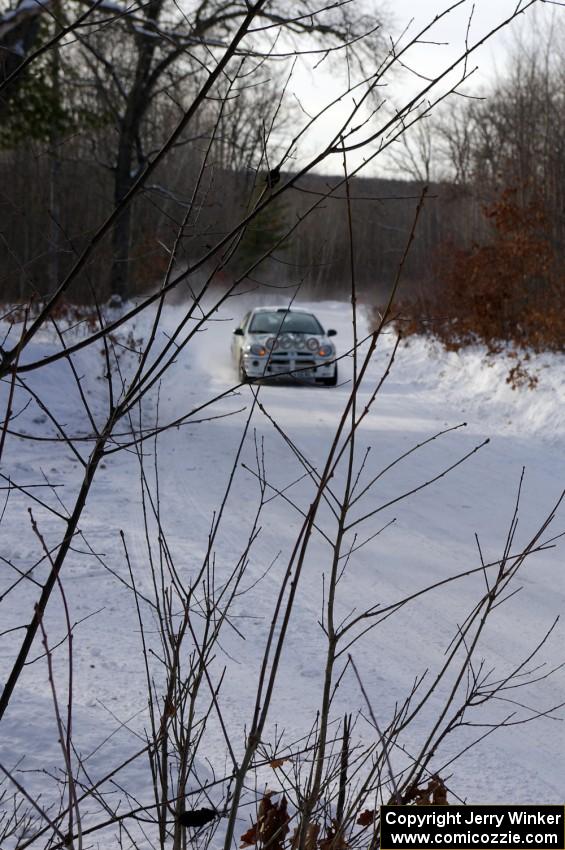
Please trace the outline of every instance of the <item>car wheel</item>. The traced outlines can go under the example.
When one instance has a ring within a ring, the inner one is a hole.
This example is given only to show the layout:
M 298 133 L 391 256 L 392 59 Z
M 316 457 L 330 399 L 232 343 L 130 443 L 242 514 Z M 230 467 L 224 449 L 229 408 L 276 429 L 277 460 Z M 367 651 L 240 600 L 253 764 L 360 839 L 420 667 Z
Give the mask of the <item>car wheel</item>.
M 243 358 L 240 358 L 238 371 L 239 379 L 241 383 L 248 383 L 249 379 L 243 365 Z
M 329 386 L 335 386 L 337 385 L 338 377 L 338 368 L 336 363 L 334 373 L 330 378 L 326 378 L 324 381 L 324 385 Z

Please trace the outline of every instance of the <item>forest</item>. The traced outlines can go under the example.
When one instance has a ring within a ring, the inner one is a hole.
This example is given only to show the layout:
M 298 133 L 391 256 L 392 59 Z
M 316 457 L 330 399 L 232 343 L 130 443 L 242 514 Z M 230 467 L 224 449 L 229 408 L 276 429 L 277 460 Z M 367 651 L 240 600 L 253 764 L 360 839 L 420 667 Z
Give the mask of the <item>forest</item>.
M 166 158 L 155 157 L 192 92 L 195 58 L 171 37 L 166 43 L 142 31 L 135 20 L 108 21 L 102 8 L 100 27 L 47 51 L 59 23 L 68 22 L 68 11 L 57 5 L 51 14 L 8 13 L 0 27 L 0 67 L 5 79 L 0 92 L 0 213 L 3 223 L 0 251 L 1 289 L 9 302 L 44 297 L 71 271 L 85 248 L 89 254 L 64 297 L 75 303 L 105 302 L 112 293 L 126 299 L 156 289 L 166 271 L 173 243 L 178 269 L 204 257 L 199 269 L 219 286 L 231 285 L 252 264 L 248 285 L 293 287 L 305 297 L 326 298 L 344 295 L 348 265 L 348 213 L 342 174 L 293 171 L 285 151 L 299 112 L 296 102 L 281 99 L 290 83 L 280 63 L 260 68 L 252 81 L 226 97 L 219 115 L 208 100 L 172 145 Z M 469 341 L 480 325 L 485 339 L 507 338 L 518 314 L 526 318 L 523 343 L 556 346 L 563 329 L 564 180 L 563 73 L 558 20 L 542 25 L 534 20 L 534 27 L 521 27 L 510 50 L 508 63 L 488 89 L 472 97 L 447 97 L 432 111 L 419 105 L 409 127 L 384 148 L 377 176 L 354 175 L 350 181 L 350 212 L 356 237 L 358 287 L 368 303 L 378 306 L 391 287 L 423 186 L 428 194 L 406 264 L 400 292 L 408 328 L 445 336 L 453 318 L 457 318 L 460 339 Z M 269 169 L 280 159 L 276 169 L 289 189 L 249 224 L 234 259 L 212 250 L 263 196 Z M 196 12 L 194 26 L 205 35 L 224 31 L 231 12 L 219 2 Z M 98 231 L 150 162 L 151 175 L 102 236 Z M 339 43 L 346 28 L 363 27 L 362 19 L 337 21 L 330 36 Z M 14 43 L 40 54 L 32 64 L 10 46 Z M 167 21 L 167 11 L 160 2 L 152 14 Z M 121 51 L 122 39 L 130 40 L 128 51 Z M 292 37 L 313 37 L 299 30 Z M 264 141 L 269 127 L 269 153 Z

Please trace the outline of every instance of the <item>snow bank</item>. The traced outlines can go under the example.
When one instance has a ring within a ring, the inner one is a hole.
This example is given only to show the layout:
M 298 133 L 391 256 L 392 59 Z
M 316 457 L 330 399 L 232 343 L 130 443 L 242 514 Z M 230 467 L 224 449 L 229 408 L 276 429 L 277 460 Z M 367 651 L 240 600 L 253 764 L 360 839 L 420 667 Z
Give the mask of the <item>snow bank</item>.
M 480 428 L 507 435 L 536 437 L 552 444 L 561 444 L 565 439 L 565 419 L 563 412 L 565 401 L 565 354 L 531 354 L 523 364 L 529 375 L 538 379 L 533 390 L 524 385 L 513 390 L 508 381 L 509 370 L 516 364 L 516 359 L 507 352 L 492 356 L 481 345 L 449 353 L 438 343 L 419 337 L 411 337 L 403 346 L 397 363 L 396 380 L 406 379 L 407 383 L 426 392 L 430 400 L 442 402 L 460 410 L 473 423 L 480 423 Z

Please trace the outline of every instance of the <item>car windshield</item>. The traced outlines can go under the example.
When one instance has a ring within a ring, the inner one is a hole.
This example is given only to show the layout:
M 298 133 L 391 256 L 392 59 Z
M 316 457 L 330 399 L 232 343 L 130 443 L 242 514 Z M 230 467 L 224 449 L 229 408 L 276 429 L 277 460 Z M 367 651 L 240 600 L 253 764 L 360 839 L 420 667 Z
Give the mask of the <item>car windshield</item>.
M 267 311 L 262 311 L 255 314 L 252 319 L 249 329 L 250 333 L 267 333 L 275 335 L 285 332 L 290 333 L 317 334 L 323 334 L 323 330 L 315 316 L 311 314 L 299 312 Z

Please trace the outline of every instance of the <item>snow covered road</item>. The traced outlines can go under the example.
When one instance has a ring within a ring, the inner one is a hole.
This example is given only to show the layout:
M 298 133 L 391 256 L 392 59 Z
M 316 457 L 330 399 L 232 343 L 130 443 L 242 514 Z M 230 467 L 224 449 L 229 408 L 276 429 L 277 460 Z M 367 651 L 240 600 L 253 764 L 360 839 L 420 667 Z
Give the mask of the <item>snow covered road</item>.
M 356 470 L 369 449 L 358 489 L 407 451 L 443 430 L 468 423 L 423 446 L 386 471 L 354 510 L 361 517 L 429 481 L 489 438 L 489 443 L 431 485 L 377 512 L 351 541 L 355 546 L 395 520 L 391 525 L 352 554 L 339 589 L 338 610 L 343 617 L 377 603 L 383 605 L 480 564 L 475 533 L 487 563 L 502 556 L 523 466 L 525 471 L 514 552 L 529 543 L 565 487 L 565 358 L 538 358 L 539 388 L 512 391 L 505 382 L 508 363 L 487 365 L 482 352 L 444 353 L 417 339 L 399 349 L 392 371 L 358 434 Z M 231 626 L 223 634 L 215 669 L 228 668 L 222 691 L 230 739 L 238 752 L 250 720 L 261 655 L 280 579 L 314 489 L 297 458 L 270 419 L 276 422 L 313 466 L 321 470 L 350 389 L 352 360 L 341 360 L 338 388 L 289 385 L 263 386 L 248 429 L 214 549 L 217 580 L 229 574 L 245 546 L 258 502 L 257 456 L 264 457 L 267 497 L 243 584 L 248 591 L 235 601 Z M 147 720 L 144 670 L 134 598 L 119 579 L 129 580 L 119 532 L 124 531 L 139 591 L 152 593 L 140 497 L 139 464 L 134 452 L 109 455 L 95 482 L 80 529 L 98 559 L 78 545 L 62 576 L 74 621 L 84 619 L 74 634 L 74 740 L 93 778 L 142 747 Z M 162 524 L 179 573 L 187 583 L 202 562 L 256 389 L 245 386 L 210 407 L 212 422 L 184 424 L 163 434 L 157 443 Z M 424 670 L 433 678 L 453 637 L 485 589 L 481 572 L 422 596 L 362 638 L 352 650 L 380 723 L 384 724 Z M 469 802 L 561 803 L 565 781 L 564 709 L 547 718 L 497 731 L 445 769 L 451 789 Z M 319 622 L 329 563 L 329 544 L 317 533 L 308 552 L 265 739 L 284 727 L 287 741 L 309 730 L 319 706 L 325 642 Z M 565 608 L 564 546 L 558 539 L 556 547 L 530 557 L 509 590 L 520 590 L 496 610 L 475 654 L 500 679 L 524 660 Z M 171 422 L 237 382 L 229 356 L 230 333 L 248 304 L 237 298 L 223 308 L 189 346 L 143 410 L 143 421 Z M 3 724 L 0 761 L 18 769 L 26 784 L 37 791 L 44 781 L 38 774 L 21 772 L 60 763 L 45 663 L 40 661 L 25 670 Z M 540 667 L 518 702 L 498 702 L 473 716 L 479 724 L 550 709 L 565 700 L 565 671 L 543 676 L 565 659 L 563 627 L 559 623 L 527 670 Z M 79 483 L 82 470 L 68 448 L 9 438 L 6 465 L 14 479 L 37 478 L 42 471 L 65 484 L 60 497 Z M 60 363 L 28 381 L 50 397 L 67 429 L 88 430 L 68 368 Z M 37 542 L 22 523 L 23 496 L 12 497 L 2 522 L 2 556 L 26 570 L 37 557 Z M 23 581 L 0 609 L 3 632 L 29 619 L 39 587 Z M 339 354 L 350 348 L 352 331 L 348 304 L 328 302 L 312 306 L 326 328 L 336 328 Z M 101 411 L 104 403 L 99 352 L 88 349 L 77 358 L 81 372 L 89 376 L 92 404 Z M 380 341 L 358 404 L 363 407 L 385 367 L 395 340 L 390 333 Z M 487 728 L 463 727 L 448 738 L 433 767 L 440 769 Z M 407 751 L 416 751 L 443 699 L 439 691 L 404 740 Z M 363 707 L 356 683 L 348 672 L 335 698 L 334 716 Z M 125 770 L 123 780 L 142 798 L 150 792 L 147 765 L 141 759 Z M 53 646 L 64 632 L 59 599 L 52 599 L 45 626 Z M 30 434 L 47 427 L 32 403 L 18 418 L 19 429 Z M 20 633 L 10 632 L 0 642 L 2 677 L 8 671 Z M 226 747 L 219 731 L 205 753 L 217 771 L 225 765 Z M 324 507 L 317 522 L 330 539 L 336 522 Z M 167 307 L 163 331 L 172 331 L 183 306 Z M 565 512 L 562 506 L 544 540 L 564 530 Z M 54 520 L 36 508 L 49 538 Z M 146 463 L 153 476 L 154 446 L 146 444 Z M 46 337 L 34 346 L 33 356 L 55 344 Z M 3 567 L 2 588 L 14 582 L 13 570 Z M 343 488 L 345 470 L 338 470 L 332 488 Z M 133 330 L 137 336 L 148 332 L 143 318 Z M 60 650 L 56 669 L 64 675 L 65 655 Z M 33 572 L 39 582 L 44 565 Z

